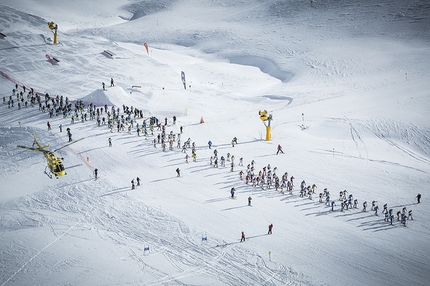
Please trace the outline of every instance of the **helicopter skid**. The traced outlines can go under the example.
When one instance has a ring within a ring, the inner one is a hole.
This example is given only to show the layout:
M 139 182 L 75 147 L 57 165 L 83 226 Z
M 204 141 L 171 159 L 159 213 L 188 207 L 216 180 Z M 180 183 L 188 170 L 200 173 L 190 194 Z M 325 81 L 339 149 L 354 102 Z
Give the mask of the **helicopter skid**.
M 45 169 L 44 173 L 51 179 L 52 179 L 52 174 L 49 170 L 48 166 L 46 166 Z

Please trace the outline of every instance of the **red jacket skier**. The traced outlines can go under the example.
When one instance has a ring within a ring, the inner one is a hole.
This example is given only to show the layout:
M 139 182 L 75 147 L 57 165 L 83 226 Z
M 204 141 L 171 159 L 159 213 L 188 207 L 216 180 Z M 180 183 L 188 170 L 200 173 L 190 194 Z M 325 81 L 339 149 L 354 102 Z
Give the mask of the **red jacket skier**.
M 273 224 L 270 224 L 268 228 L 269 230 L 268 229 L 268 234 L 272 234 L 272 232 Z

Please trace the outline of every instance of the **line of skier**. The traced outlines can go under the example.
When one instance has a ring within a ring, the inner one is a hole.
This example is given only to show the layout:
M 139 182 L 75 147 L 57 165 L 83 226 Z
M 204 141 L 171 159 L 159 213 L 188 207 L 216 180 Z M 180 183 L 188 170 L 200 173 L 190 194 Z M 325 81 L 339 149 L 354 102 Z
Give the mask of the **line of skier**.
M 284 194 L 284 189 L 287 190 L 290 195 L 293 195 L 294 185 L 294 176 L 289 177 L 287 171 L 278 178 L 277 171 L 277 167 L 273 168 L 273 172 L 270 164 L 263 167 L 256 175 L 255 168 L 255 162 L 253 159 L 250 164 L 247 165 L 245 172 L 243 170 L 239 171 L 239 179 L 242 180 L 246 171 L 245 184 L 248 185 L 252 185 L 252 187 L 259 187 L 262 189 L 271 189 L 273 186 L 276 191 Z M 382 212 L 384 216 L 384 221 L 388 222 L 392 225 L 395 220 L 399 221 L 402 225 L 406 226 L 406 220 L 413 220 L 412 210 L 407 210 L 405 206 L 394 215 L 393 209 L 389 209 L 385 203 Z M 347 190 L 339 191 L 339 211 L 343 212 L 347 210 L 359 209 L 359 201 L 352 194 L 348 194 Z M 299 197 L 304 198 L 313 199 L 313 195 L 317 192 L 317 184 L 307 185 L 304 179 L 300 185 Z M 324 188 L 323 192 L 319 192 L 319 202 L 322 203 L 331 208 L 331 211 L 335 211 L 336 201 L 331 198 L 328 188 Z M 372 205 L 370 210 L 375 212 L 375 215 L 378 215 L 379 205 L 378 207 L 377 201 L 372 201 Z M 367 212 L 367 201 L 364 201 L 362 211 Z M 417 203 L 421 203 L 421 194 L 416 195 Z

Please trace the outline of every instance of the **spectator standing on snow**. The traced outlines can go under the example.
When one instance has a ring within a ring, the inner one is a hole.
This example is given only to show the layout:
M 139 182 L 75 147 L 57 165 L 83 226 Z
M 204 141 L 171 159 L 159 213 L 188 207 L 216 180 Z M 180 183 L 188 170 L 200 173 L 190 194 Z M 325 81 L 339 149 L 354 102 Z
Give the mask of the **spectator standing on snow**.
M 111 78 L 111 82 L 110 86 L 113 87 L 114 87 L 114 82 L 113 78 Z
M 418 205 L 419 204 L 421 200 L 421 194 L 420 193 L 416 196 L 417 200 Z

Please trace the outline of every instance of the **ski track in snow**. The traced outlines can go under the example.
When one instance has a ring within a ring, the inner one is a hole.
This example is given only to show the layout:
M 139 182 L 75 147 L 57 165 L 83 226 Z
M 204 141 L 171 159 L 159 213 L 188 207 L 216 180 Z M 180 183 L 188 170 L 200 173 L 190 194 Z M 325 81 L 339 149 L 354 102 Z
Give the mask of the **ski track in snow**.
M 351 121 L 345 116 L 344 117 L 350 127 L 351 137 L 355 144 L 359 155 L 359 158 L 362 158 L 362 151 L 363 149 L 366 154 L 366 159 L 368 159 L 368 153 L 366 147 L 363 140 L 360 136 L 360 134 L 357 130 L 353 125 Z M 357 136 L 357 140 L 356 138 Z

